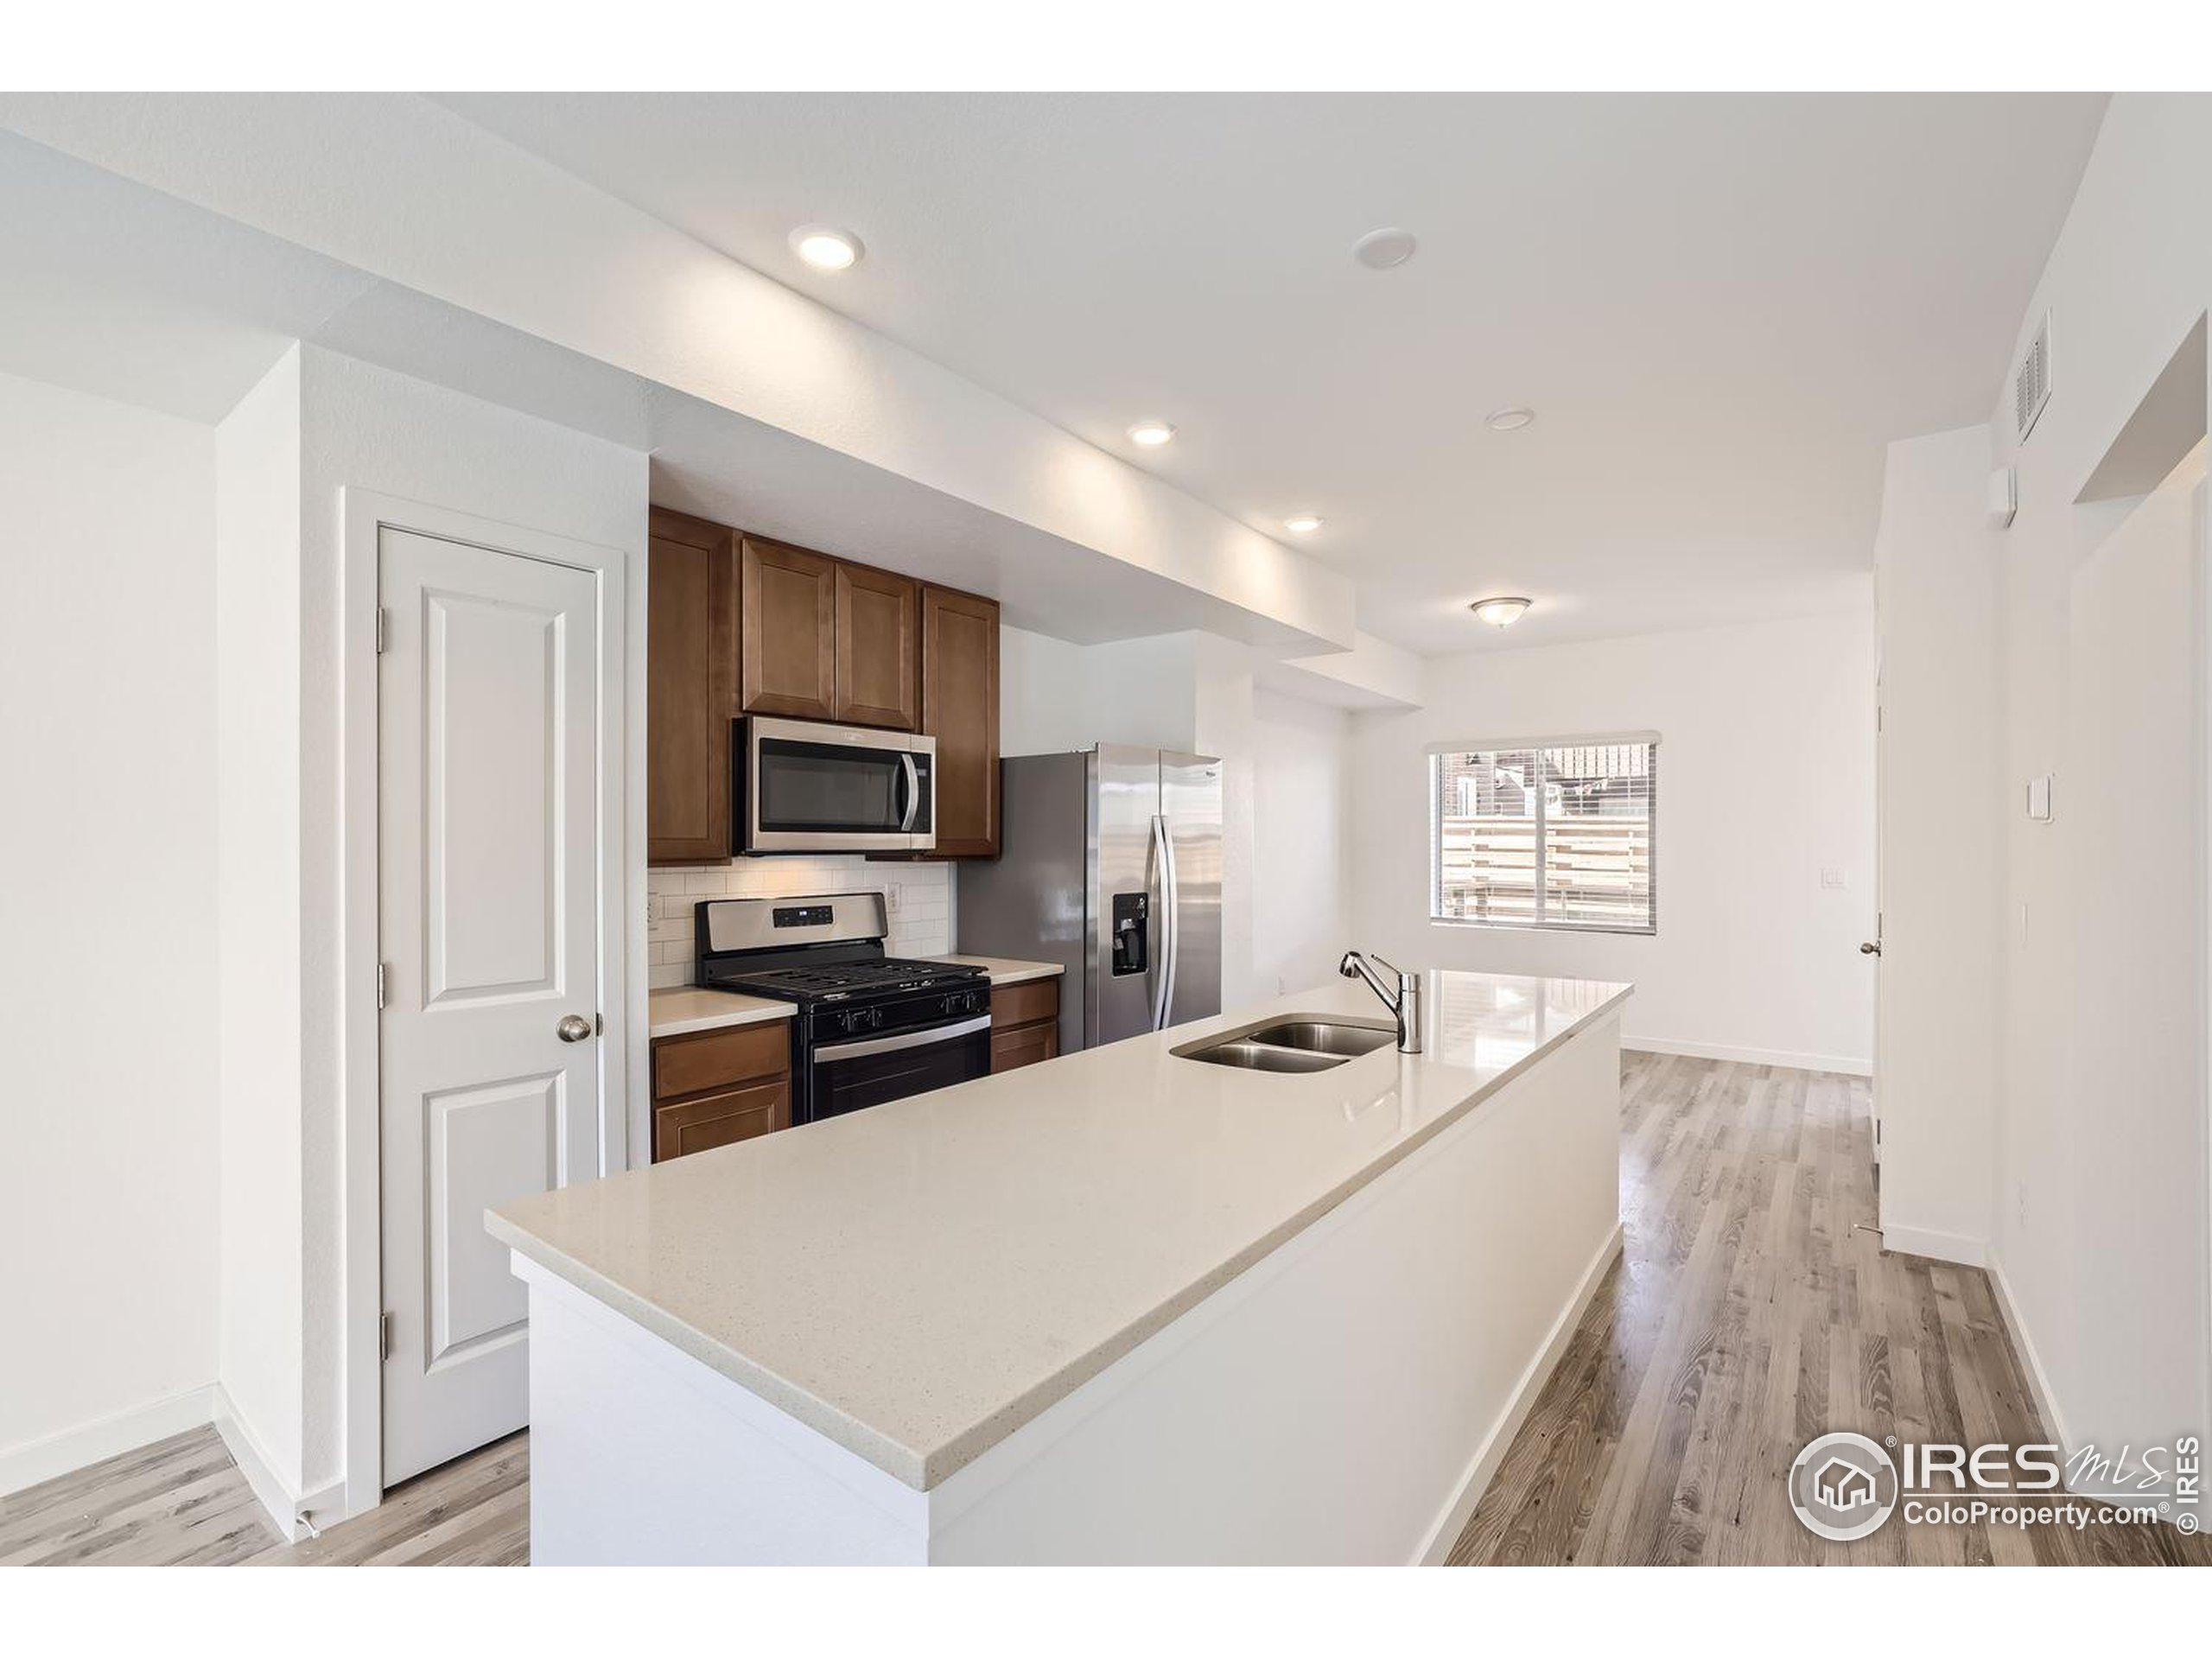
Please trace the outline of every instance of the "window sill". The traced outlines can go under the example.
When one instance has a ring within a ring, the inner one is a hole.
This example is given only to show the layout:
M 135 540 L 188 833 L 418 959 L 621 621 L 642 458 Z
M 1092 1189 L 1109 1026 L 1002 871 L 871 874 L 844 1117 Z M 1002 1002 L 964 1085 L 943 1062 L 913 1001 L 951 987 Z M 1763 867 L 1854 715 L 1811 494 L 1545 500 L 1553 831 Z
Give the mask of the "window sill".
M 1599 935 L 1617 937 L 1656 938 L 1656 924 L 1643 927 L 1492 920 L 1431 916 L 1427 919 L 1432 927 L 1573 936 L 1582 935 Z

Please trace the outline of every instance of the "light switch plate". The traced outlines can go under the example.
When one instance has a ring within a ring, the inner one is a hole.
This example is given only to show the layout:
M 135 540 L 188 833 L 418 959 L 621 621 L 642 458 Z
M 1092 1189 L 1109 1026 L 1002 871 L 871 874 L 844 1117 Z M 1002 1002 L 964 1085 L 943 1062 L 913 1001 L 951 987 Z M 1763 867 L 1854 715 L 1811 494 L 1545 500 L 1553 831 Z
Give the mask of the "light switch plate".
M 2050 793 L 2051 775 L 2045 774 L 2029 779 L 2026 787 L 2026 814 L 2031 821 L 2044 823 L 2051 822 L 2052 813 Z
M 1832 867 L 1824 867 L 1821 873 L 1821 883 L 1823 889 L 1833 890 L 1842 890 L 1847 886 L 1846 874 L 1842 869 Z

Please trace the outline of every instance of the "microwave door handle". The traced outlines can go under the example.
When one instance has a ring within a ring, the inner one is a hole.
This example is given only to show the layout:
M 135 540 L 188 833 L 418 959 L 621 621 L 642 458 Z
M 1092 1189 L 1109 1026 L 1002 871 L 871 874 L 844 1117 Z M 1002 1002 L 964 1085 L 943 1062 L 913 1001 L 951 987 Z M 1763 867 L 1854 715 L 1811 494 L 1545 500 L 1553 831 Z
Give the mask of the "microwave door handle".
M 919 807 L 919 772 L 912 751 L 902 751 L 899 755 L 906 793 L 906 804 L 899 828 L 901 834 L 912 834 Z

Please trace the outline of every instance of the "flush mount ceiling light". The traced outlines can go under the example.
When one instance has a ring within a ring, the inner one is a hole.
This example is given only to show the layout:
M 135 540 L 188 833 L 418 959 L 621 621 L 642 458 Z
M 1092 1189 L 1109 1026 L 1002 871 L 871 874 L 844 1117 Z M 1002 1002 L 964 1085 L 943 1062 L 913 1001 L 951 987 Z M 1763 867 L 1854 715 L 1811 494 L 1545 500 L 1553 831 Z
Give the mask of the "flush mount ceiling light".
M 1128 435 L 1135 442 L 1144 447 L 1157 447 L 1166 444 L 1176 435 L 1177 429 L 1169 423 L 1156 419 L 1145 419 L 1132 424 L 1128 429 Z
M 1475 601 L 1469 607 L 1478 619 L 1495 627 L 1503 628 L 1514 623 L 1530 607 L 1531 601 L 1525 597 L 1497 596 Z
M 1401 228 L 1387 227 L 1367 233 L 1353 245 L 1352 256 L 1357 263 L 1371 270 L 1382 270 L 1402 265 L 1413 257 L 1418 245 L 1414 233 Z
M 818 270 L 835 271 L 849 269 L 861 258 L 865 250 L 858 236 L 848 231 L 822 225 L 807 225 L 792 231 L 789 238 L 791 247 L 804 263 Z
M 1526 407 L 1512 406 L 1493 411 L 1486 418 L 1486 425 L 1494 431 L 1503 432 L 1517 430 L 1529 425 L 1535 418 L 1535 411 Z
M 1282 521 L 1285 530 L 1295 534 L 1306 534 L 1320 529 L 1325 521 L 1319 515 L 1309 512 L 1300 512 L 1287 518 Z

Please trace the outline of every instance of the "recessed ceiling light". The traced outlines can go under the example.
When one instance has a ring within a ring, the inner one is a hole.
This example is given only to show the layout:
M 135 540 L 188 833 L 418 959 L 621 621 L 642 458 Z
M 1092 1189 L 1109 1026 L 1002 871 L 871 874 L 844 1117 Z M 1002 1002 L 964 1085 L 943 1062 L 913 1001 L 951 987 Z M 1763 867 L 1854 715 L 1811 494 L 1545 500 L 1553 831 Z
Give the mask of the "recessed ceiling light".
M 1290 516 L 1283 521 L 1284 529 L 1293 533 L 1299 534 L 1310 533 L 1320 528 L 1325 521 L 1319 516 L 1308 512 Z
M 1535 419 L 1535 412 L 1531 409 L 1521 406 L 1511 406 L 1493 411 L 1486 418 L 1486 423 L 1491 429 L 1501 432 L 1517 430 L 1531 423 Z
M 1475 601 L 1469 607 L 1478 619 L 1495 627 L 1503 628 L 1516 621 L 1530 607 L 1531 601 L 1524 597 L 1497 596 Z
M 821 225 L 807 225 L 792 231 L 789 238 L 790 245 L 803 261 L 817 269 L 833 271 L 849 269 L 862 257 L 865 249 L 859 238 L 849 231 Z
M 1128 435 L 1134 442 L 1145 447 L 1156 447 L 1166 444 L 1176 435 L 1177 429 L 1169 423 L 1156 419 L 1145 419 L 1132 424 L 1128 429 Z
M 1417 240 L 1412 232 L 1401 228 L 1389 227 L 1370 232 L 1353 245 L 1352 254 L 1356 261 L 1367 268 L 1379 270 L 1391 269 L 1403 264 L 1412 257 L 1417 248 Z

